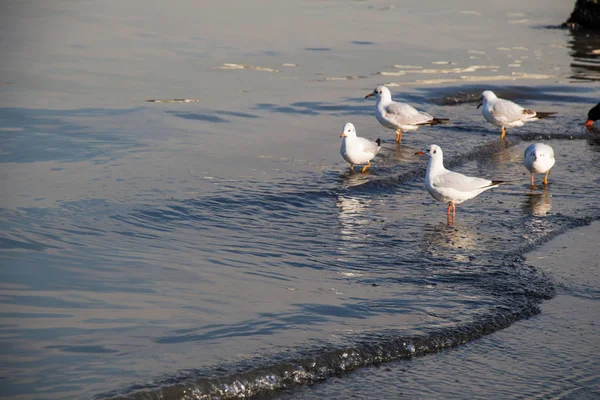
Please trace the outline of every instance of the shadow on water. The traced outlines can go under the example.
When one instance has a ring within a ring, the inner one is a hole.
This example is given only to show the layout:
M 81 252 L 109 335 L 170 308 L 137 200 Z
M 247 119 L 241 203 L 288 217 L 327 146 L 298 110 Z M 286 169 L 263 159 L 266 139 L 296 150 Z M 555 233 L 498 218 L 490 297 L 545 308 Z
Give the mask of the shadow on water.
M 231 121 L 217 115 L 222 115 L 243 118 L 253 119 L 261 117 L 256 115 L 247 113 L 230 111 L 218 110 L 209 110 L 203 113 L 199 112 L 183 111 L 166 111 L 166 113 L 173 115 L 180 118 L 207 122 L 218 123 L 227 123 Z
M 271 113 L 293 114 L 314 116 L 321 115 L 351 116 L 362 115 L 370 115 L 372 111 L 372 105 L 362 101 L 361 97 L 344 99 L 341 103 L 311 102 L 296 102 L 284 106 L 276 104 L 266 103 L 260 103 L 255 105 L 254 109 Z
M 55 110 L 12 108 L 2 108 L 0 112 L 0 137 L 2 141 L 2 152 L 0 152 L 0 162 L 26 163 L 44 161 L 81 161 L 101 157 L 114 157 L 115 151 L 125 151 L 144 146 L 130 136 L 124 136 L 118 126 L 106 126 L 105 130 L 100 131 L 92 128 L 87 124 L 77 122 L 77 118 L 94 119 L 114 119 L 131 115 L 141 109 L 93 109 Z

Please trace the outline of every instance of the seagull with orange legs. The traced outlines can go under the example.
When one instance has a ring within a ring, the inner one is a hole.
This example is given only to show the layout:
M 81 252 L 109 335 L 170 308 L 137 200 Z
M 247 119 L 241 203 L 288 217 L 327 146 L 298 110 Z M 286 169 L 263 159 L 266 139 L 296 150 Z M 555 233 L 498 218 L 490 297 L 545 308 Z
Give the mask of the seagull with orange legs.
M 534 173 L 545 173 L 543 184 L 548 186 L 548 175 L 550 170 L 555 164 L 554 150 L 551 146 L 541 143 L 536 143 L 528 145 L 524 152 L 524 166 L 531 172 L 531 189 L 535 188 L 534 181 Z
M 454 223 L 456 212 L 456 205 L 464 202 L 475 197 L 483 192 L 506 182 L 507 181 L 494 181 L 476 177 L 472 177 L 448 170 L 444 167 L 443 160 L 443 153 L 441 148 L 435 144 L 422 151 L 415 153 L 421 155 L 425 154 L 430 157 L 427 168 L 425 180 L 426 187 L 429 193 L 438 201 L 448 203 L 447 214 L 447 221 L 449 225 Z
M 585 124 L 586 127 L 591 128 L 592 126 L 595 121 L 600 119 L 600 103 L 598 103 L 598 104 L 589 110 L 587 120 Z
M 381 143 L 380 139 L 373 141 L 357 136 L 355 128 L 352 123 L 346 123 L 340 136 L 342 140 L 340 151 L 342 156 L 350 165 L 350 170 L 354 172 L 354 165 L 364 165 L 361 172 L 365 172 L 367 168 L 371 166 L 370 160 L 374 158 L 380 148 Z
M 402 131 L 412 131 L 416 130 L 423 125 L 435 125 L 449 121 L 446 119 L 441 119 L 435 118 L 427 113 L 419 111 L 410 105 L 405 103 L 393 102 L 391 93 L 387 87 L 383 85 L 379 85 L 370 93 L 365 96 L 366 99 L 373 96 L 377 97 L 376 108 L 376 117 L 380 124 L 387 128 L 396 130 L 396 143 L 400 143 L 402 136 Z
M 501 127 L 501 139 L 504 139 L 506 132 L 506 128 L 521 127 L 527 122 L 545 118 L 557 113 L 555 112 L 537 112 L 530 109 L 526 109 L 511 101 L 499 98 L 491 91 L 487 90 L 482 93 L 480 98 L 480 102 L 476 109 L 482 108 L 482 113 L 484 118 L 493 125 Z

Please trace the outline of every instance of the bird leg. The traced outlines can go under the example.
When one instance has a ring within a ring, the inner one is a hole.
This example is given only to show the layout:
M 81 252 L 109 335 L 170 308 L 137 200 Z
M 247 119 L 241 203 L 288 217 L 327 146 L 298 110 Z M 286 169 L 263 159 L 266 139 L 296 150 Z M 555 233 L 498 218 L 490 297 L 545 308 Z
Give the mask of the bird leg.
M 454 225 L 455 218 L 456 212 L 456 207 L 454 202 L 451 202 L 452 208 L 452 225 Z
M 368 161 L 368 164 L 364 165 L 361 172 L 364 173 L 367 169 L 367 168 L 371 166 L 370 161 Z
M 544 182 L 543 180 L 544 185 L 548 185 L 548 180 L 549 170 L 548 170 L 545 175 Z
M 503 125 L 501 132 L 501 139 L 503 140 L 506 133 L 506 130 L 504 126 Z
M 350 172 L 354 172 L 354 166 L 352 163 L 350 166 Z
M 396 133 L 396 140 L 395 138 L 396 143 L 400 143 L 400 142 L 402 138 L 402 131 L 399 129 L 397 129 L 396 131 L 397 135 Z
M 535 189 L 536 188 L 534 184 L 534 173 L 531 173 L 531 189 Z
M 450 225 L 454 223 L 454 218 L 450 216 L 453 208 L 453 202 L 449 202 L 448 204 L 447 213 L 447 224 Z

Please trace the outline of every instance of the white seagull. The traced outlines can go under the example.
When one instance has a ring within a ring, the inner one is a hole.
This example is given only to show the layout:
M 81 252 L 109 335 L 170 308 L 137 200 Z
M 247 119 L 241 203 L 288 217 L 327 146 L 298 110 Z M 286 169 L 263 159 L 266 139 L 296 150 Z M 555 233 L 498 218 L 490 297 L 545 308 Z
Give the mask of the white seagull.
M 454 223 L 456 212 L 456 205 L 475 197 L 486 190 L 496 187 L 501 184 L 506 183 L 506 181 L 494 181 L 476 177 L 472 177 L 448 170 L 443 166 L 443 153 L 441 148 L 435 144 L 422 151 L 420 151 L 414 154 L 425 154 L 430 157 L 427 168 L 425 180 L 427 190 L 436 200 L 448 203 L 447 216 L 447 221 L 449 225 Z
M 480 101 L 477 109 L 483 106 L 482 110 L 482 114 L 487 121 L 494 125 L 501 127 L 501 139 L 503 139 L 506 133 L 506 128 L 518 127 L 522 126 L 527 122 L 544 118 L 556 114 L 556 112 L 536 112 L 530 109 L 526 109 L 511 101 L 498 98 L 492 91 L 486 90 L 481 94 Z
M 535 189 L 534 180 L 534 173 L 545 173 L 543 184 L 548 186 L 548 176 L 550 169 L 554 166 L 555 162 L 554 151 L 552 147 L 546 144 L 540 143 L 535 143 L 529 145 L 524 152 L 524 166 L 531 172 L 531 187 Z
M 364 173 L 367 168 L 371 166 L 370 160 L 372 160 L 380 149 L 381 140 L 378 138 L 375 142 L 361 137 L 357 137 L 355 128 L 352 123 L 346 123 L 340 136 L 342 140 L 340 152 L 345 161 L 347 161 L 350 165 L 350 170 L 354 172 L 354 165 L 363 165 L 362 172 Z
M 376 117 L 380 124 L 387 128 L 396 129 L 396 143 L 400 143 L 402 136 L 402 131 L 411 131 L 416 130 L 422 125 L 435 125 L 449 121 L 446 119 L 441 119 L 435 118 L 427 113 L 419 111 L 410 105 L 405 103 L 393 102 L 391 93 L 387 87 L 383 85 L 379 85 L 370 93 L 365 96 L 366 99 L 373 96 L 377 96 L 376 109 Z

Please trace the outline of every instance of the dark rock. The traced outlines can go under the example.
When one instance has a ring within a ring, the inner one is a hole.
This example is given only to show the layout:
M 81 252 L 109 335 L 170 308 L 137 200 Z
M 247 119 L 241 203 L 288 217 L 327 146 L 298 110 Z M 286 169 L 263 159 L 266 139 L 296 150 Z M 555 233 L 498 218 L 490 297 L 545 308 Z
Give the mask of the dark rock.
M 574 29 L 583 29 L 600 31 L 600 0 L 576 0 L 575 7 L 568 20 L 563 25 L 563 27 Z

